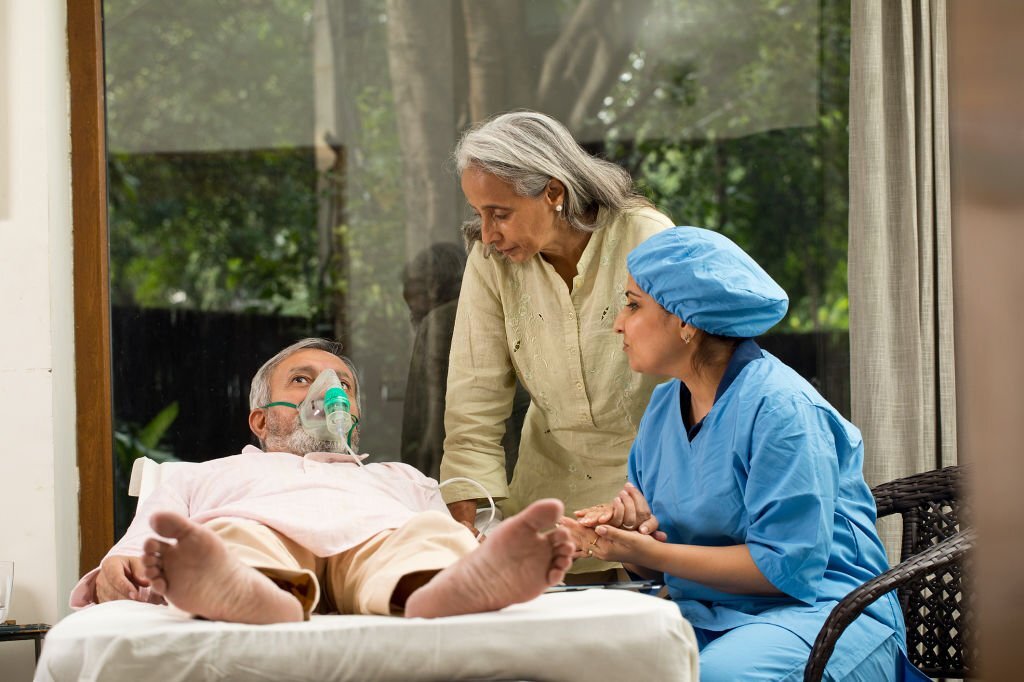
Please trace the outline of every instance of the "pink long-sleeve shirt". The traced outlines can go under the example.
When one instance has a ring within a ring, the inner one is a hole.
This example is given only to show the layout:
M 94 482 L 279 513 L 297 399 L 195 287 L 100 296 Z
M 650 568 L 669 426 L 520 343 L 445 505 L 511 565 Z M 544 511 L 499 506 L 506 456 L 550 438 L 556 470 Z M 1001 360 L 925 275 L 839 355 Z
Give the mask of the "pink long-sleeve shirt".
M 290 453 L 266 452 L 248 445 L 241 454 L 184 467 L 162 480 L 156 490 L 141 503 L 125 535 L 106 555 L 141 556 L 144 541 L 151 536 L 150 517 L 157 511 L 174 511 L 199 524 L 227 517 L 255 520 L 279 532 L 320 557 L 332 556 L 359 544 L 383 530 L 401 527 L 414 515 L 430 509 L 448 513 L 435 482 L 409 465 L 393 462 L 373 463 L 360 467 L 349 454 L 311 453 L 301 457 Z M 96 567 L 82 578 L 71 593 L 70 606 L 78 609 L 96 602 Z

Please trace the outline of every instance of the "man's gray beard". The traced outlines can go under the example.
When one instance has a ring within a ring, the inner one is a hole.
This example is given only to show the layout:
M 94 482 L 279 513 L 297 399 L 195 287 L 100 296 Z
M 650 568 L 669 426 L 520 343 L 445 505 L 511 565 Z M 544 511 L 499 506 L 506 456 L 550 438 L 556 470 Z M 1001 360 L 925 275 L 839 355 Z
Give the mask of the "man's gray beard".
M 341 442 L 320 440 L 308 434 L 300 427 L 293 431 L 281 440 L 283 447 L 273 446 L 272 450 L 279 450 L 300 455 L 304 455 L 311 452 L 344 452 Z M 272 442 L 268 440 L 268 447 Z
M 264 449 L 269 451 L 286 452 L 301 456 L 313 452 L 320 452 L 343 453 L 348 451 L 342 442 L 317 439 L 302 429 L 300 422 L 296 417 L 290 424 L 271 416 L 268 420 L 268 433 L 264 443 Z M 351 450 L 357 453 L 358 439 L 358 429 L 353 432 Z

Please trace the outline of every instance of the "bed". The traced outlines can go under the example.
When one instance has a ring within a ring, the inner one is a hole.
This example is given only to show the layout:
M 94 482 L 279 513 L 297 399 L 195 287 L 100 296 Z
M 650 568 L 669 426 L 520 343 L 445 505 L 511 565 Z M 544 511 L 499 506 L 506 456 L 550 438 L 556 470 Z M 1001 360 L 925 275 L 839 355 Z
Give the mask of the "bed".
M 110 681 L 151 679 L 166 682 L 192 680 L 557 680 L 594 682 L 607 679 L 695 682 L 698 678 L 696 642 L 691 628 L 671 601 L 623 590 L 595 589 L 547 595 L 497 612 L 430 620 L 375 616 L 316 616 L 304 623 L 252 626 L 192 619 L 161 606 L 129 601 L 109 602 L 74 612 L 49 631 L 36 670 L 35 681 L 94 680 Z
M 315 615 L 307 622 L 255 626 L 194 619 L 167 607 L 132 601 L 108 602 L 77 611 L 57 623 L 47 634 L 35 676 L 37 682 L 76 680 L 129 681 L 149 679 L 171 682 L 182 680 L 554 680 L 594 682 L 609 679 L 697 681 L 699 656 L 693 630 L 672 601 L 622 589 L 590 589 L 545 594 L 534 600 L 495 612 L 435 619 L 409 619 L 383 616 Z M 143 499 L 170 469 L 187 463 L 162 464 L 140 459 L 133 471 L 130 492 Z

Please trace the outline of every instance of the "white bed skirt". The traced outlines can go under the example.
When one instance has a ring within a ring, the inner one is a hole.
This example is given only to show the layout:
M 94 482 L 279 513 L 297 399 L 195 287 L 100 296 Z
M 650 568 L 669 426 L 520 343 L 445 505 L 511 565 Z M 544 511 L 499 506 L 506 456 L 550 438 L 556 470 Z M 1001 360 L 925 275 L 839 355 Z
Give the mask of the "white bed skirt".
M 152 680 L 167 682 L 190 680 L 552 680 L 567 681 L 636 680 L 697 682 L 699 657 L 693 631 L 672 602 L 632 592 L 596 589 L 578 592 L 543 595 L 536 600 L 491 613 L 428 620 L 373 616 L 316 616 L 304 623 L 252 626 L 189 619 L 164 607 L 129 601 L 108 602 L 69 615 L 48 633 L 36 671 L 35 681 L 95 680 L 105 682 Z

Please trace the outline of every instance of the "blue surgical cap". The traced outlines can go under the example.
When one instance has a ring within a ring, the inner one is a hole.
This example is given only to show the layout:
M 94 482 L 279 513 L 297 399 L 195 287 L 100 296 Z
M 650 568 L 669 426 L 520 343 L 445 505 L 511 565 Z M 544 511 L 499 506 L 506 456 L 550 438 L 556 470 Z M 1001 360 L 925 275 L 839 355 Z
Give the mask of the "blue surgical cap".
M 742 249 L 724 235 L 698 227 L 678 227 L 659 232 L 631 251 L 627 258 L 627 266 L 637 285 L 668 311 L 684 321 L 708 333 L 739 338 L 750 338 L 764 333 L 783 318 L 788 308 L 788 297 L 784 290 Z

